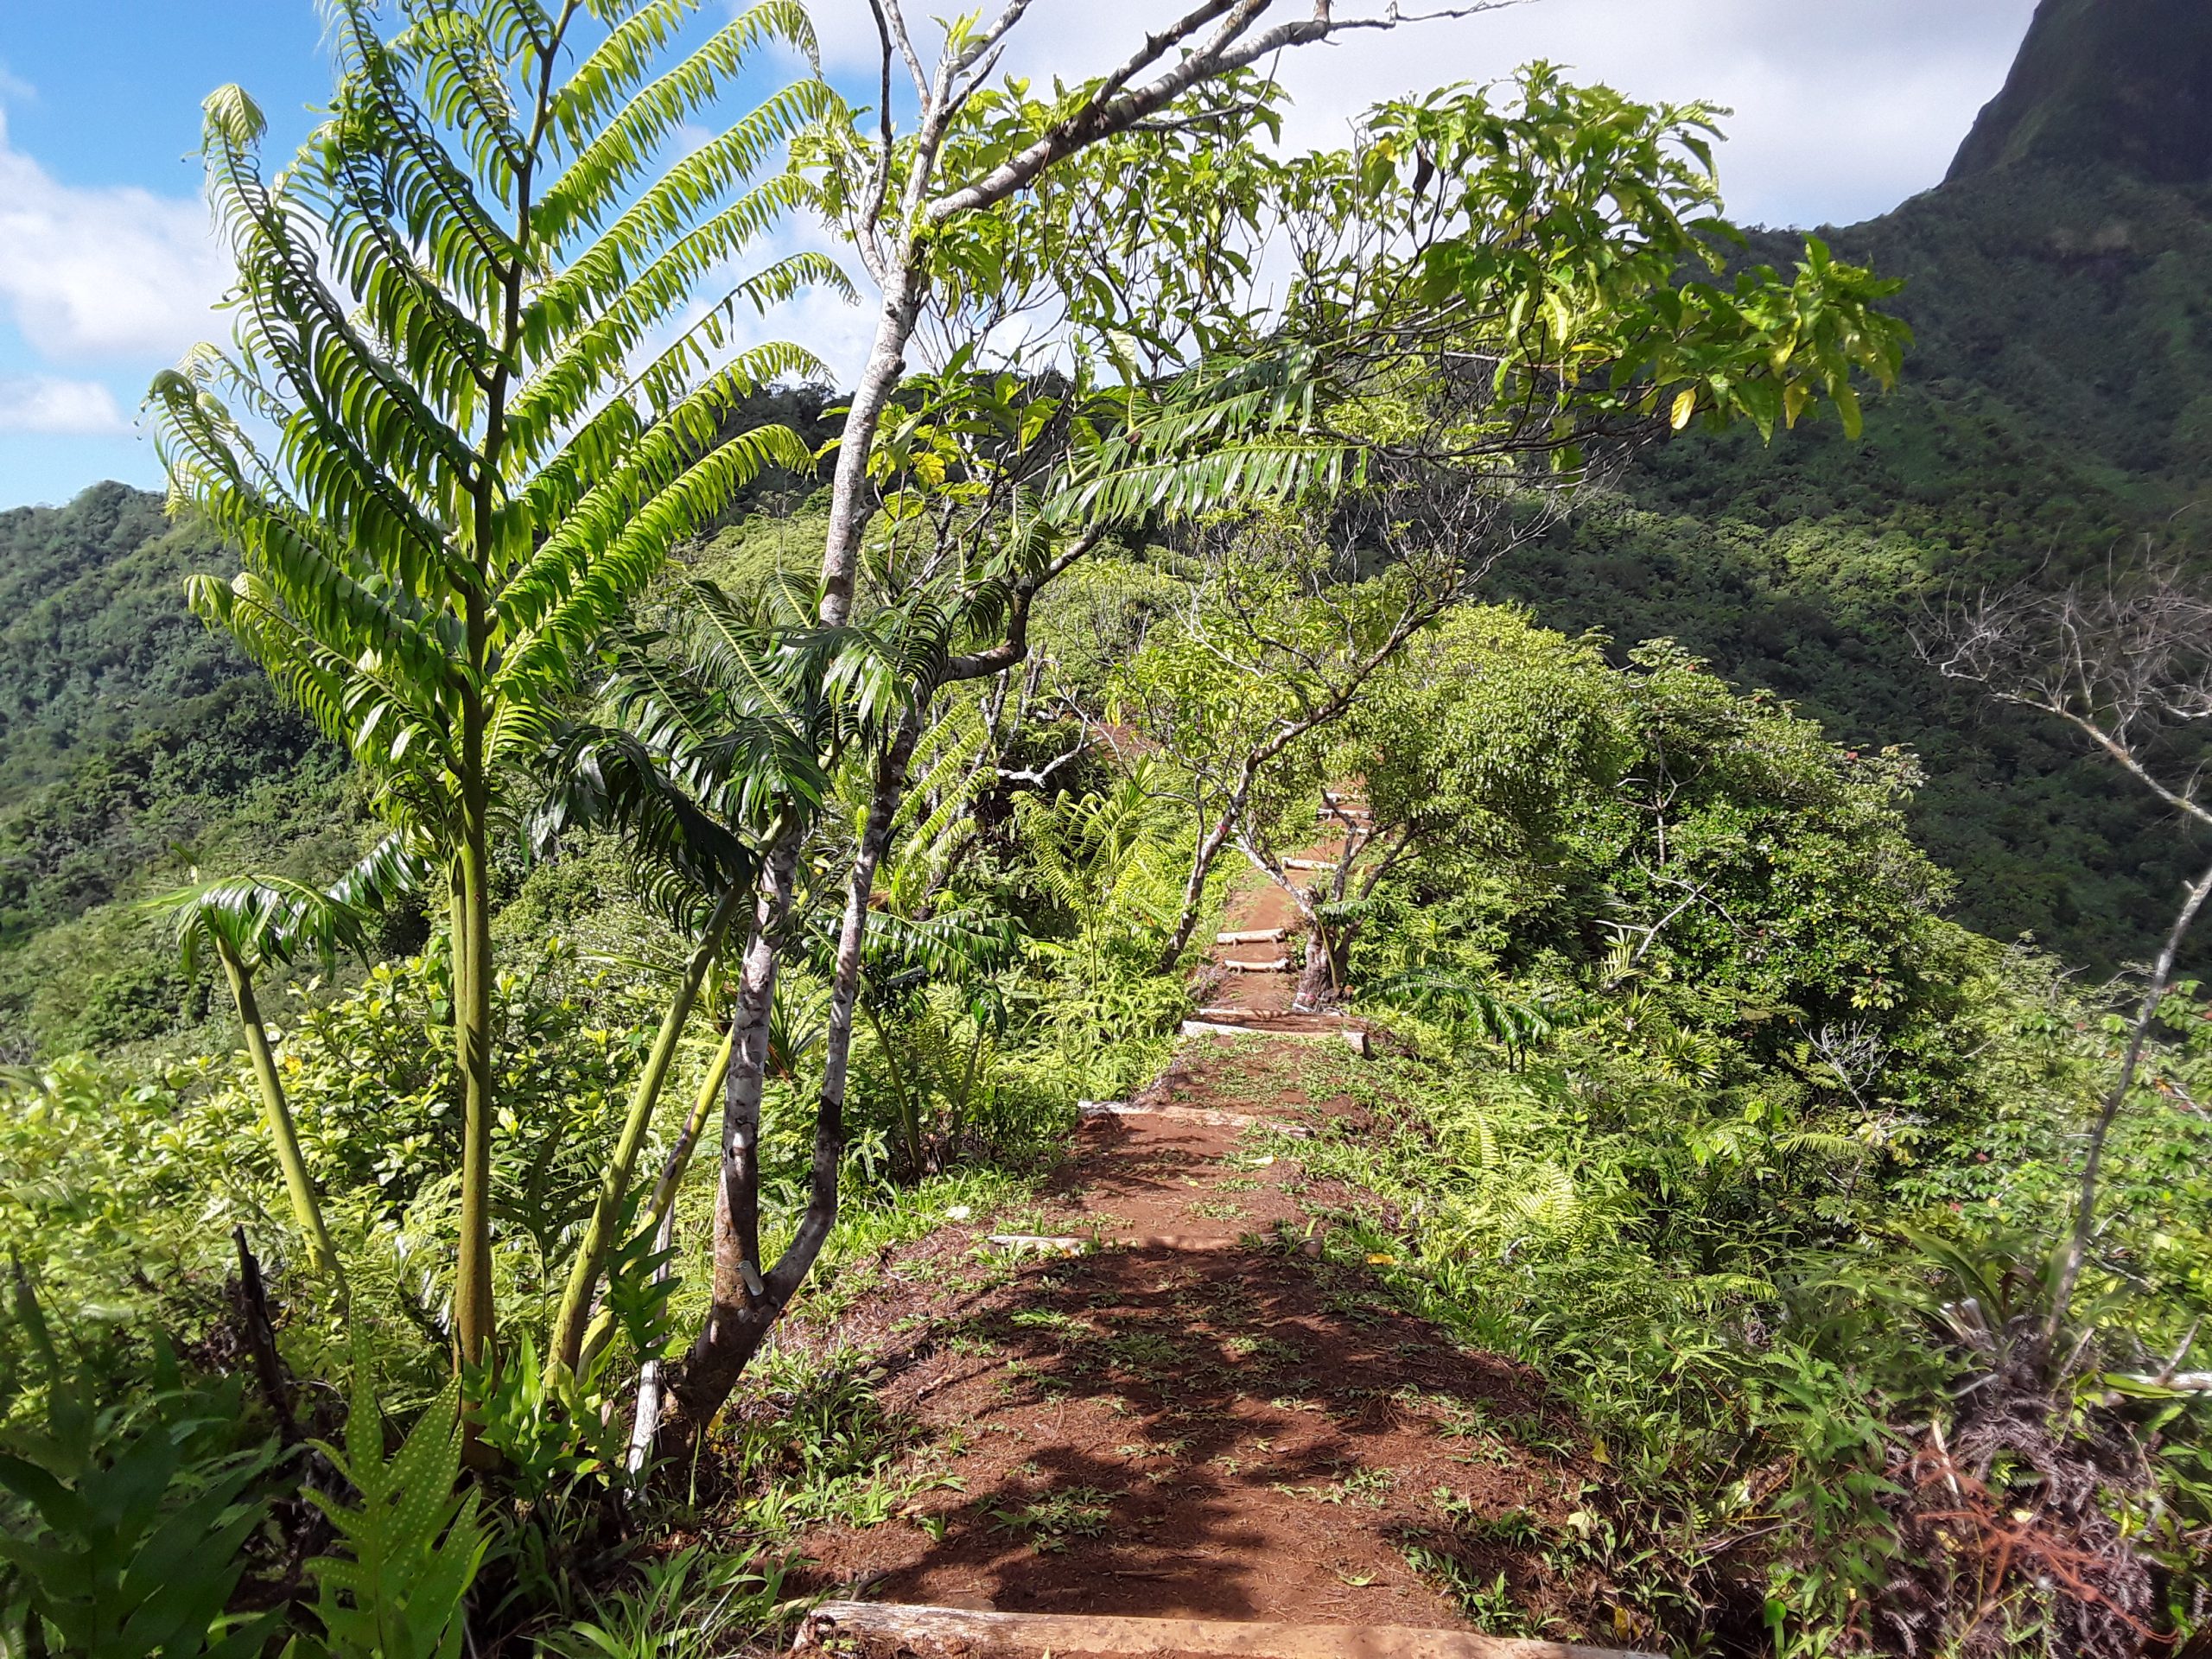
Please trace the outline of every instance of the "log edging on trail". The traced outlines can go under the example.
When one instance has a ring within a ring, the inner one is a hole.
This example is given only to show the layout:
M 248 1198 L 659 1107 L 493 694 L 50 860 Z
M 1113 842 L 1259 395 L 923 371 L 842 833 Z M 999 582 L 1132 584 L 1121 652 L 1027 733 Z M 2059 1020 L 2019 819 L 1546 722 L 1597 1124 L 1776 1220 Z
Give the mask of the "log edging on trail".
M 1309 1031 L 1271 1029 L 1263 1027 L 1217 1023 L 1198 1020 L 1187 1020 L 1181 1023 L 1179 1034 L 1184 1037 L 1204 1036 L 1256 1036 L 1284 1040 L 1342 1040 L 1361 1058 L 1370 1058 L 1372 1051 L 1368 1032 L 1354 1027 L 1340 1027 L 1332 1030 Z
M 1080 1101 L 1077 1105 L 1080 1117 L 1086 1121 L 1129 1117 L 1154 1117 L 1211 1127 L 1236 1128 L 1265 1128 L 1303 1138 L 1311 1138 L 1313 1131 L 1305 1126 L 1286 1123 L 1279 1120 L 1210 1108 L 1192 1108 L 1172 1105 L 1150 1105 L 1123 1102 Z
M 987 1241 L 992 1247 L 1015 1255 L 1082 1256 L 1095 1249 L 1157 1250 L 1206 1254 L 1227 1252 L 1245 1247 L 1245 1235 L 1160 1232 L 1054 1236 L 1047 1235 L 992 1234 Z
M 1087 1656 L 1192 1655 L 1239 1659 L 1653 1659 L 1652 1656 L 1558 1642 L 1494 1637 L 1451 1630 L 1366 1624 L 1305 1624 L 1270 1622 L 1008 1612 L 937 1605 L 831 1601 L 815 1610 L 802 1627 L 794 1650 L 822 1649 L 841 1637 L 889 1639 L 927 1655 Z

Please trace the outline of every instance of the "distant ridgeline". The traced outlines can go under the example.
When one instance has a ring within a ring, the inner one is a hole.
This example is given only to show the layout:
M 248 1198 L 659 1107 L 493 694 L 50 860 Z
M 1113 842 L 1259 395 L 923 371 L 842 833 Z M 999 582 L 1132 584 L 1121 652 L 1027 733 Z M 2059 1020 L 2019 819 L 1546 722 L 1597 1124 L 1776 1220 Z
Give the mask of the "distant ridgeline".
M 1848 741 L 1916 748 L 1929 772 L 1916 815 L 1923 842 L 1960 875 L 1963 919 L 2001 938 L 2024 931 L 2091 969 L 2144 955 L 2171 916 L 2184 862 L 2171 822 L 2046 719 L 2006 714 L 1942 682 L 1917 660 L 1910 635 L 1951 589 L 2003 586 L 2030 576 L 2054 583 L 2146 547 L 2212 572 L 2212 9 L 2206 0 L 2044 0 L 2005 86 L 1983 111 L 1944 183 L 1872 222 L 1821 232 L 1844 255 L 1910 282 L 1897 304 L 1918 333 L 1903 388 L 1871 406 L 1864 442 L 1847 442 L 1833 426 L 1779 437 L 1770 449 L 1748 435 L 1688 438 L 1641 460 L 1618 497 L 1506 572 L 1503 583 L 1554 626 L 1600 628 L 1623 642 L 1660 632 L 1677 637 L 1738 682 L 1771 687 Z M 1777 263 L 1794 257 L 1796 238 L 1775 235 L 1756 251 Z
M 90 488 L 67 506 L 0 512 L 0 1060 L 156 1034 L 173 1027 L 189 998 L 156 923 L 125 901 L 183 881 L 192 864 L 244 858 L 265 866 L 307 856 L 338 809 L 338 771 L 306 720 L 282 707 L 265 676 L 184 609 L 181 583 L 190 570 L 226 568 L 229 553 L 203 529 L 168 524 L 159 497 L 110 482 Z
M 168 524 L 159 497 L 110 482 L 90 488 L 66 507 L 0 512 L 0 943 L 9 944 L 116 895 L 149 861 L 189 852 L 209 817 L 257 783 L 295 770 L 315 746 L 315 732 L 301 716 L 282 707 L 267 679 L 226 639 L 214 636 L 183 607 L 183 579 L 191 570 L 235 568 L 230 553 L 201 527 Z

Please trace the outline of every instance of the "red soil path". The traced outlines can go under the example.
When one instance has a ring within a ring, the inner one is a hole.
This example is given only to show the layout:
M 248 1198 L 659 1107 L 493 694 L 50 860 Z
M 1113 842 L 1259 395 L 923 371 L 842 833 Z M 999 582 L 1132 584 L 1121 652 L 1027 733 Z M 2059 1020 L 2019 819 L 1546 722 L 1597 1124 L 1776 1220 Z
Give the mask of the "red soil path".
M 880 1405 L 913 1435 L 902 1468 L 920 1492 L 882 1525 L 817 1527 L 798 1541 L 814 1586 L 883 1600 L 1030 1611 L 1468 1628 L 1435 1563 L 1448 1559 L 1459 1582 L 1486 1590 L 1502 1578 L 1514 1601 L 1569 1634 L 1603 1614 L 1586 1585 L 1572 1593 L 1552 1576 L 1517 1520 L 1561 1521 L 1592 1471 L 1565 1448 L 1575 1437 L 1529 1372 L 1497 1357 L 1470 1351 L 1379 1297 L 1368 1268 L 1321 1245 L 1356 1196 L 1309 1178 L 1291 1143 L 1252 1128 L 1134 1116 L 1087 1120 L 1061 1173 L 1020 1224 L 1024 1234 L 1084 1236 L 1102 1246 L 1078 1255 L 1007 1255 L 987 1242 L 1004 1224 L 944 1230 L 885 1261 L 881 1287 L 810 1339 L 858 1344 L 880 1354 Z M 1192 1038 L 1167 1072 L 1133 1103 L 1213 1109 L 1327 1133 L 1365 1130 L 1349 1096 L 1311 1097 L 1307 1082 L 1357 1062 L 1324 1023 L 1309 1037 Z M 1288 1006 L 1295 973 L 1232 975 L 1205 1001 L 1261 1014 Z M 1297 926 L 1287 898 L 1257 884 L 1233 896 L 1226 929 Z M 1215 953 L 1258 960 L 1281 947 L 1246 945 Z

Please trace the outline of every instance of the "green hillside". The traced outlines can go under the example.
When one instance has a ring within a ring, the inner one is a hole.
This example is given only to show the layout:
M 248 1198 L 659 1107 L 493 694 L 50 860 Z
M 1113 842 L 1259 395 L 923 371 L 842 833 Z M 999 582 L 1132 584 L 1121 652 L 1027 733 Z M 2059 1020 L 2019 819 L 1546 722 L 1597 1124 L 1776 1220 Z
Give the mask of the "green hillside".
M 2185 554 L 2196 545 L 2194 501 L 2212 476 L 2212 137 L 2202 88 L 2212 87 L 2212 10 L 2178 0 L 2048 0 L 2005 90 L 1984 111 L 1946 182 L 1877 220 L 1825 232 L 1847 254 L 1910 282 L 1899 306 L 1918 334 L 1904 385 L 1873 408 L 1859 442 L 1821 426 L 1763 446 L 1745 432 L 1665 445 L 1496 584 L 1558 627 L 1605 631 L 1623 648 L 1646 637 L 1675 636 L 1735 680 L 1789 697 L 1847 742 L 1916 751 L 1929 775 L 1914 809 L 1922 841 L 1958 875 L 1961 919 L 1999 938 L 2025 931 L 2093 971 L 2129 958 L 2163 918 L 2185 858 L 2171 826 L 2041 721 L 2002 712 L 1931 673 L 1913 643 L 1948 592 L 2080 570 L 2142 545 Z M 0 513 L 0 1046 L 14 1051 L 159 1030 L 174 986 L 121 965 L 132 951 L 89 943 L 143 936 L 102 908 L 172 880 L 219 842 L 274 859 L 289 827 L 336 839 L 335 762 L 234 651 L 183 612 L 181 575 L 222 560 L 203 531 L 165 521 L 156 496 L 103 483 L 65 507 Z M 41 992 L 63 928 L 74 969 L 124 976 L 127 1018 L 101 1012 L 114 997 Z M 823 437 L 820 394 L 763 400 L 740 424 L 774 415 Z M 777 477 L 749 493 L 800 486 Z
M 237 88 L 206 100 L 208 197 L 234 263 L 238 339 L 155 378 L 146 409 L 179 509 L 112 483 L 0 531 L 0 1659 L 678 1654 L 1064 1649 L 1067 1622 L 1126 1615 L 1129 1649 L 1316 1650 L 1345 1630 L 1586 1654 L 2212 1659 L 2211 868 L 2141 795 L 2212 825 L 2190 776 L 2212 581 L 2196 519 L 2212 463 L 2212 185 L 2190 99 L 2212 83 L 2202 22 L 2168 0 L 2053 0 L 1943 185 L 1820 245 L 1719 217 L 1702 113 L 1526 71 L 1374 108 L 1350 148 L 1278 154 L 1281 54 L 1396 16 L 1201 5 L 1103 79 L 995 84 L 1007 30 L 946 21 L 934 73 L 879 0 L 885 86 L 908 59 L 918 92 L 862 109 L 822 79 L 804 7 L 760 0 L 696 36 L 670 0 L 334 0 L 329 116 L 289 163 Z M 805 348 L 740 344 L 736 317 L 865 267 L 882 290 L 851 396 L 810 385 Z M 1949 659 L 2065 717 L 2012 714 L 1930 664 Z M 723 127 L 757 53 L 799 78 Z M 2150 555 L 2155 579 L 2086 598 L 2053 588 Z M 838 268 L 784 235 L 800 211 L 827 220 Z
M 356 855 L 368 817 L 345 793 L 342 757 L 278 696 L 267 676 L 184 608 L 183 580 L 194 571 L 235 569 L 234 556 L 202 525 L 169 521 L 160 496 L 110 481 L 91 486 L 67 505 L 0 512 L 0 1061 L 164 1037 L 195 1023 L 205 1009 L 207 986 L 185 983 L 161 926 L 137 901 L 183 882 L 194 868 L 328 876 Z M 823 388 L 756 393 L 729 412 L 733 431 L 781 421 L 816 447 L 834 433 Z M 796 499 L 817 483 L 772 467 L 733 497 L 723 520 Z
M 157 496 L 105 482 L 60 509 L 27 508 L 0 514 L 0 1056 L 10 1058 L 158 1036 L 194 1015 L 199 998 L 177 973 L 157 925 L 133 901 L 181 880 L 195 863 L 213 868 L 275 865 L 315 872 L 349 855 L 354 842 L 336 756 L 227 639 L 210 633 L 182 605 L 184 575 L 225 563 L 225 550 L 199 526 L 169 524 Z
M 149 729 L 171 725 L 196 702 L 232 683 L 261 683 L 228 641 L 215 638 L 182 609 L 180 586 L 188 571 L 222 562 L 220 550 L 205 532 L 166 522 L 158 497 L 111 482 L 94 486 L 63 508 L 20 508 L 0 514 L 0 807 L 13 807 L 30 790 L 63 777 L 83 759 Z
M 1929 773 L 1915 810 L 1921 838 L 1960 878 L 1962 918 L 2001 938 L 2027 930 L 2077 964 L 2101 969 L 2139 952 L 2165 916 L 2186 859 L 2170 825 L 2042 721 L 2009 715 L 1943 682 L 1920 661 L 1913 639 L 1951 592 L 2066 576 L 2145 550 L 2188 558 L 2202 543 L 2197 502 L 2212 477 L 2212 193 L 2182 87 L 2212 88 L 2212 13 L 2194 5 L 2050 0 L 2005 92 L 1985 111 L 1949 181 L 1875 221 L 1824 232 L 1846 254 L 1910 282 L 1898 306 L 1917 331 L 1904 385 L 1872 410 L 1862 442 L 1822 429 L 1785 435 L 1766 448 L 1745 434 L 1671 444 L 1636 467 L 1618 493 L 1502 578 L 1555 626 L 1600 628 L 1619 640 L 1674 634 L 1737 680 L 1775 690 L 1852 742 L 1914 748 Z M 2152 39 L 2156 73 L 2126 71 Z

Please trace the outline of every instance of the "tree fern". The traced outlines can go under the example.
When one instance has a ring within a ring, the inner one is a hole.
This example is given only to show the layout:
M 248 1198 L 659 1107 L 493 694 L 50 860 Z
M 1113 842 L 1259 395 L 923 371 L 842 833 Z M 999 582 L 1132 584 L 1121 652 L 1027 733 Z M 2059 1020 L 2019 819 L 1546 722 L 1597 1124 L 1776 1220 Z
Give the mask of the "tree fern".
M 1078 916 L 1086 932 L 1097 927 L 1117 906 L 1135 906 L 1147 922 L 1164 920 L 1141 897 L 1154 856 L 1166 843 L 1173 824 L 1157 792 L 1157 762 L 1140 758 L 1129 773 L 1108 791 L 1048 802 L 1030 794 L 1015 798 L 1015 810 L 1029 858 L 1029 873 L 1055 902 Z
M 262 114 L 235 86 L 207 99 L 204 146 L 210 196 L 237 266 L 231 349 L 199 348 L 156 380 L 149 402 L 175 507 L 197 506 L 239 546 L 245 568 L 234 580 L 194 579 L 193 607 L 233 636 L 355 760 L 382 810 L 433 853 L 450 885 L 465 1131 L 454 1320 L 461 1357 L 482 1361 L 493 1335 L 488 1199 L 493 1103 L 488 840 L 509 813 L 517 764 L 537 750 L 595 640 L 658 571 L 671 544 L 695 531 L 766 466 L 808 466 L 806 449 L 784 428 L 730 430 L 740 397 L 777 378 L 818 372 L 814 359 L 790 345 L 735 349 L 734 316 L 842 276 L 818 255 L 787 257 L 702 296 L 702 286 L 758 242 L 794 200 L 784 176 L 753 181 L 786 139 L 830 105 L 818 79 L 788 86 L 703 145 L 671 161 L 666 151 L 772 42 L 813 53 L 813 35 L 798 0 L 760 0 L 683 56 L 674 55 L 696 0 L 415 0 L 386 34 L 375 0 L 332 0 L 328 11 L 340 78 L 327 118 L 285 169 L 264 173 Z
M 943 701 L 941 716 L 917 744 L 911 790 L 896 824 L 899 839 L 878 880 L 894 911 L 912 914 L 942 885 L 962 851 L 974 843 L 976 807 L 995 781 L 995 747 L 978 703 L 956 695 Z

